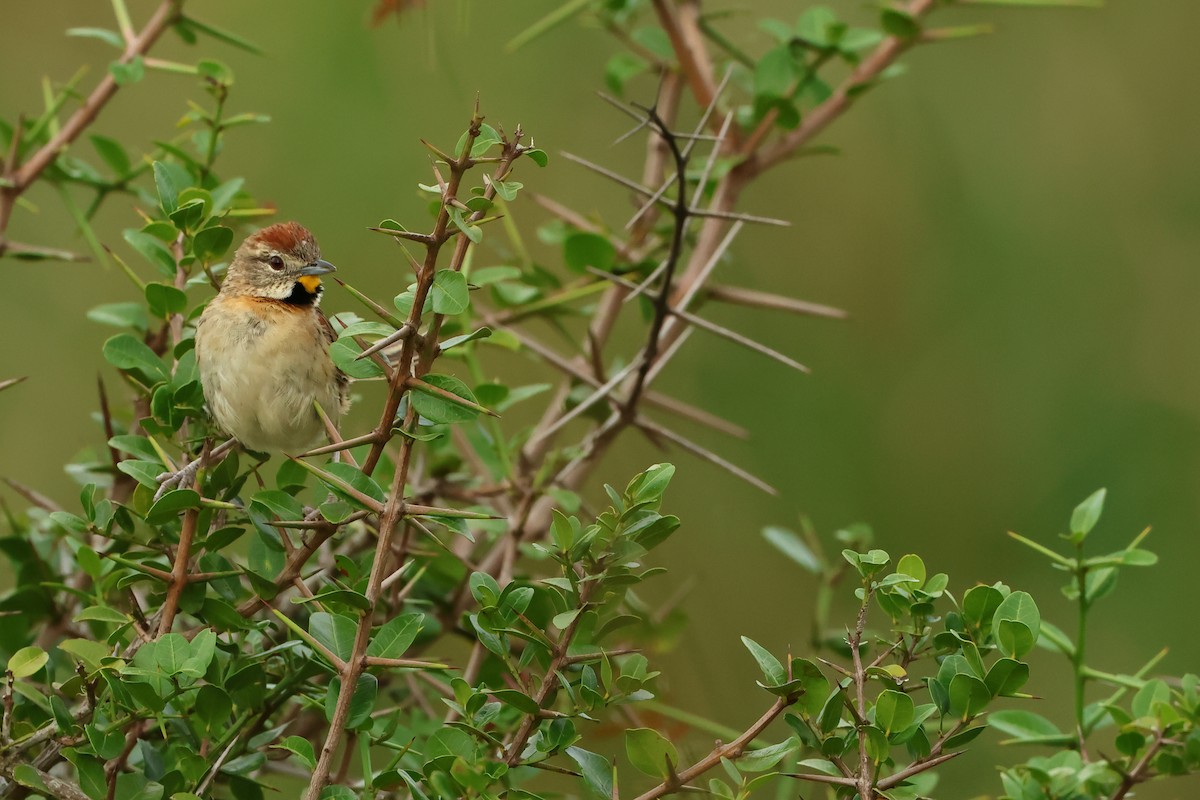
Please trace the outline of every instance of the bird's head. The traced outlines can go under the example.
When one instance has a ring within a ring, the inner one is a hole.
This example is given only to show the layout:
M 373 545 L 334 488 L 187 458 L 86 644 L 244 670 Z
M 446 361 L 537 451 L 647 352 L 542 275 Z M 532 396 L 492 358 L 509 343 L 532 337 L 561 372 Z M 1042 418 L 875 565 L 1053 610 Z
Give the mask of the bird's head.
M 310 231 L 295 222 L 285 222 L 269 226 L 249 236 L 238 249 L 229 267 L 222 291 L 275 300 L 297 305 L 312 305 L 317 303 L 323 290 L 320 276 L 335 271 L 335 267 L 320 258 L 320 250 Z

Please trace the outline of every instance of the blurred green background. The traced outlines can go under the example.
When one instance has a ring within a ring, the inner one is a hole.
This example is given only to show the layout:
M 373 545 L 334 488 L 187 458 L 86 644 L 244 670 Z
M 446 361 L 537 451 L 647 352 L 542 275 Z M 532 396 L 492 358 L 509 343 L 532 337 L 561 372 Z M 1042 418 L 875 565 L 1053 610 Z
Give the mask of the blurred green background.
M 1060 575 L 1003 535 L 1009 529 L 1049 542 L 1064 529 L 1072 506 L 1100 485 L 1110 489 L 1106 513 L 1094 538 L 1098 550 L 1115 549 L 1147 524 L 1160 565 L 1123 574 L 1118 591 L 1098 606 L 1092 643 L 1098 667 L 1130 672 L 1167 643 L 1166 673 L 1200 670 L 1193 575 L 1199 554 L 1200 374 L 1196 367 L 1200 170 L 1195 3 L 1142 0 L 1091 11 L 975 10 L 942 18 L 997 21 L 994 37 L 923 48 L 908 57 L 909 73 L 874 92 L 823 137 L 844 153 L 785 164 L 750 190 L 744 210 L 791 218 L 794 227 L 744 232 L 718 280 L 840 306 L 853 315 L 844 323 L 713 307 L 705 313 L 813 366 L 808 378 L 698 333 L 665 375 L 660 385 L 750 428 L 748 443 L 694 434 L 782 489 L 771 499 L 682 454 L 669 502 L 686 524 L 660 556 L 672 569 L 657 587 L 662 599 L 680 592 L 692 624 L 674 652 L 659 656 L 665 700 L 740 727 L 768 703 L 737 635 L 747 634 L 778 652 L 807 643 L 811 579 L 765 544 L 759 529 L 809 514 L 824 534 L 855 520 L 870 523 L 885 550 L 921 553 L 932 570 L 950 572 L 954 591 L 999 579 L 1034 593 L 1047 617 L 1067 628 Z M 600 31 L 571 22 L 510 56 L 503 43 L 558 4 L 551 2 L 439 2 L 373 29 L 367 2 L 211 0 L 194 8 L 197 17 L 244 34 L 268 51 L 261 59 L 211 42 L 191 50 L 169 35 L 154 55 L 185 60 L 210 55 L 231 64 L 238 78 L 229 109 L 270 114 L 273 124 L 236 130 L 218 168 L 316 231 L 325 254 L 351 283 L 384 298 L 404 289 L 409 275 L 390 243 L 363 230 L 383 218 L 424 219 L 416 181 L 429 181 L 428 158 L 416 138 L 453 143 L 478 93 L 491 122 L 523 125 L 552 156 L 551 168 L 518 175 L 528 187 L 618 222 L 627 207 L 619 191 L 554 155 L 564 148 L 629 172 L 640 164 L 640 145 L 609 146 L 627 123 L 593 95 L 616 43 Z M 29 382 L 0 396 L 0 475 L 15 477 L 68 504 L 76 501 L 61 464 L 103 438 L 92 420 L 100 343 L 112 332 L 83 318 L 93 304 L 134 298 L 127 280 L 96 265 L 2 261 L 0 378 L 30 374 Z M 68 26 L 112 26 L 108 4 L 82 0 L 38 4 L 9 1 L 0 26 L 0 115 L 41 109 L 41 75 L 61 81 L 89 62 L 94 80 L 111 54 L 100 42 L 62 37 Z M 141 145 L 171 136 L 188 98 L 206 99 L 191 77 L 156 74 L 117 97 L 93 130 Z M 42 187 L 28 195 L 42 213 L 16 212 L 13 239 L 83 249 L 52 190 Z M 1048 695 L 1036 710 L 1066 722 L 1065 672 L 1055 659 L 1039 654 L 1029 691 Z M 983 754 L 947 769 L 946 797 L 1000 790 Z M 616 484 L 660 455 L 628 438 L 598 475 Z M 106 243 L 126 253 L 119 230 L 138 224 L 129 202 L 118 198 L 102 212 L 97 228 Z M 756 55 L 770 46 L 746 13 L 730 21 L 731 31 Z M 792 21 L 806 4 L 754 0 L 752 13 Z M 1191 797 L 1196 781 L 1148 787 L 1142 797 Z M 526 232 L 547 218 L 527 200 L 514 213 Z M 354 301 L 335 287 L 324 301 L 328 311 L 355 309 Z M 854 19 L 866 20 L 859 3 L 827 3 Z M 654 84 L 643 78 L 629 96 L 649 101 Z M 130 2 L 136 22 L 149 14 L 150 2 Z

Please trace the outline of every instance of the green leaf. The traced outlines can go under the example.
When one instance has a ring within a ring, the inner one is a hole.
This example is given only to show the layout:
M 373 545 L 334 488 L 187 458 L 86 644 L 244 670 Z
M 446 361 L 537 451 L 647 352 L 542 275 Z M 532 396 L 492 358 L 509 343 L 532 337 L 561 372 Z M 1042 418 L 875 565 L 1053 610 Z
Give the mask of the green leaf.
M 231 86 L 234 82 L 233 72 L 229 66 L 224 63 L 214 59 L 200 59 L 196 65 L 197 73 L 201 78 L 218 85 Z
M 292 495 L 280 490 L 264 490 L 256 493 L 251 500 L 251 508 L 258 506 L 270 514 L 274 515 L 281 520 L 298 520 L 304 517 L 303 507 L 299 501 Z
M 174 286 L 155 282 L 149 282 L 144 289 L 148 307 L 153 315 L 164 320 L 173 314 L 181 314 L 186 310 L 187 298 L 185 293 Z
M 111 648 L 102 643 L 93 641 L 89 639 L 68 639 L 58 644 L 58 649 L 75 657 L 82 662 L 90 669 L 94 669 L 100 665 L 101 660 L 111 655 Z
M 157 638 L 154 654 L 156 664 L 161 671 L 169 676 L 178 674 L 191 654 L 190 646 L 186 638 L 176 633 L 170 633 Z
M 385 492 L 374 479 L 366 475 L 360 470 L 349 464 L 337 462 L 333 462 L 325 465 L 324 471 L 350 485 L 359 492 L 381 503 L 385 501 Z M 361 506 L 359 501 L 348 496 L 340 486 L 322 480 L 335 494 L 339 494 L 357 507 Z
M 244 184 L 244 179 L 239 177 L 230 180 L 210 190 L 212 205 L 210 213 L 214 215 L 221 215 L 230 208 L 240 192 Z
M 1071 539 L 1074 543 L 1082 542 L 1087 535 L 1094 527 L 1100 518 L 1106 496 L 1106 489 L 1102 488 L 1095 492 L 1082 502 L 1073 510 L 1070 521 Z
M 739 770 L 747 772 L 760 772 L 772 768 L 782 759 L 800 748 L 800 741 L 794 737 L 789 738 L 774 745 L 747 751 L 734 762 Z
M 119 86 L 129 85 L 141 81 L 145 74 L 144 62 L 140 55 L 136 55 L 127 63 L 116 61 L 109 64 L 109 72 Z
M 351 589 L 333 588 L 325 588 L 312 597 L 304 596 L 293 597 L 292 602 L 298 605 L 309 603 L 315 603 L 327 608 L 331 608 L 335 606 L 339 608 L 346 607 L 353 610 L 365 611 L 370 609 L 370 603 L 364 595 Z
M 782 664 L 768 651 L 752 639 L 742 636 L 741 640 L 754 657 L 766 680 L 766 686 L 778 686 L 786 681 L 786 671 Z
M 840 723 L 844 707 L 844 693 L 842 689 L 836 686 L 820 708 L 817 721 L 819 729 L 826 734 L 832 733 Z M 937 685 L 931 682 L 930 686 Z
M 145 332 L 148 327 L 148 317 L 143 306 L 139 303 L 125 302 L 98 305 L 87 312 L 87 318 L 95 322 L 112 326 L 132 328 L 140 332 Z
M 1013 659 L 1001 658 L 996 661 L 987 672 L 985 683 L 993 696 L 1011 696 L 1027 682 L 1029 675 L 1029 668 L 1027 664 Z
M 1112 592 L 1116 585 L 1119 573 L 1115 567 L 1107 567 L 1105 568 L 1093 569 L 1088 572 L 1085 579 L 1085 590 L 1086 600 L 1090 604 Z M 1077 597 L 1076 585 L 1072 583 L 1067 586 L 1068 597 Z
M 458 315 L 468 308 L 470 303 L 468 286 L 466 277 L 460 272 L 448 269 L 443 269 L 436 272 L 431 292 L 431 298 L 432 308 L 435 313 L 447 315 Z
M 367 652 L 369 656 L 387 658 L 401 658 L 411 645 L 419 633 L 424 622 L 424 615 L 420 613 L 409 613 L 394 618 L 381 627 L 371 638 Z
M 764 54 L 755 65 L 754 76 L 754 95 L 757 100 L 768 101 L 778 100 L 787 97 L 796 78 L 796 66 L 789 46 L 783 45 L 771 50 Z
M 765 539 L 779 551 L 813 574 L 820 574 L 822 565 L 810 548 L 794 532 L 780 527 L 768 526 L 762 532 Z
M 346 726 L 350 731 L 372 724 L 371 718 L 378 692 L 378 679 L 372 673 L 362 673 L 358 679 L 350 703 Z M 335 677 L 330 683 L 326 696 L 325 709 L 327 720 L 332 720 L 337 703 L 342 683 L 340 677 Z
M 798 766 L 812 770 L 820 774 L 841 777 L 842 773 L 833 762 L 823 759 L 810 758 L 799 761 Z
M 657 731 L 649 728 L 626 729 L 625 736 L 626 752 L 631 764 L 637 769 L 647 775 L 658 778 L 666 778 L 673 772 L 678 762 L 678 754 L 674 745 Z
M 194 228 L 199 221 L 209 216 L 212 212 L 213 202 L 211 192 L 195 186 L 188 186 L 180 191 L 178 201 L 181 208 L 192 205 L 199 203 L 199 210 L 194 221 L 191 220 L 191 214 L 188 215 L 189 223 L 189 229 Z
M 93 133 L 89 138 L 100 157 L 116 176 L 121 177 L 129 173 L 131 169 L 131 161 L 122 144 L 114 139 Z M 123 43 L 117 46 L 124 47 Z
M 411 402 L 419 414 L 432 422 L 439 423 L 456 423 L 469 421 L 478 417 L 478 412 L 452 402 L 440 396 L 417 389 L 411 393 Z M 474 395 L 464 382 L 452 376 L 439 374 L 427 374 L 423 379 L 426 383 L 454 394 L 472 403 L 479 403 Z
M 385 372 L 381 366 L 370 358 L 359 358 L 364 349 L 357 344 L 352 338 L 340 338 L 330 346 L 330 358 L 339 369 L 351 378 L 358 379 L 365 379 L 383 376 Z
M 1016 741 L 1028 743 L 1065 743 L 1073 741 L 1073 737 L 1058 730 L 1050 720 L 1033 712 L 1014 710 L 1002 710 L 989 713 L 987 720 L 990 726 L 1013 737 Z
M 84 622 L 91 621 L 122 625 L 130 622 L 130 616 L 114 608 L 107 606 L 92 605 L 79 611 L 72 619 L 76 622 Z
M 213 226 L 200 231 L 195 234 L 192 245 L 193 253 L 200 261 L 207 263 L 221 257 L 231 246 L 233 239 L 233 230 L 223 226 Z
M 888 735 L 906 728 L 913 722 L 915 707 L 912 699 L 908 694 L 892 690 L 885 690 L 877 697 L 875 709 L 876 713 L 875 721 Z
M 607 272 L 611 271 L 616 262 L 617 252 L 610 240 L 606 237 L 595 233 L 585 232 L 576 232 L 569 235 L 563 243 L 563 256 L 566 266 L 576 272 L 585 272 L 588 267 Z
M 341 524 L 350 518 L 357 510 L 348 503 L 340 501 L 334 500 L 322 503 L 318 508 L 320 514 L 327 521 L 336 524 Z
M 859 553 L 850 549 L 846 549 L 842 551 L 843 557 L 865 578 L 869 578 L 884 569 L 890 561 L 889 553 L 880 549 L 873 549 L 865 553 Z
M 162 210 L 168 215 L 175 211 L 178 206 L 178 189 L 171 175 L 162 162 L 153 161 L 153 170 L 156 188 Z
M 176 261 L 174 256 L 162 240 L 146 232 L 127 228 L 123 233 L 124 239 L 141 255 L 165 276 L 174 278 L 176 273 Z
M 325 612 L 317 612 L 311 615 L 309 622 L 309 633 L 318 641 L 343 660 L 348 660 L 353 653 L 353 647 L 357 631 L 357 624 L 353 618 L 343 615 L 336 615 Z
M 601 800 L 610 800 L 613 796 L 614 774 L 614 766 L 605 758 L 595 753 L 574 746 L 566 748 L 565 753 L 579 765 L 585 784 L 589 790 Z
M 1012 592 L 997 608 L 992 621 L 992 631 L 1001 652 L 1008 657 L 1019 659 L 1031 650 L 1036 643 L 1040 631 L 1041 617 L 1036 604 L 1031 596 L 1025 592 Z
M 271 747 L 275 749 L 282 749 L 292 753 L 310 770 L 315 768 L 316 762 L 314 748 L 308 740 L 299 736 L 293 735 L 287 737 Z
M 1155 679 L 1146 682 L 1136 693 L 1130 703 L 1130 709 L 1136 718 L 1153 716 L 1156 712 L 1155 705 L 1169 703 L 1171 699 L 1171 692 L 1169 687 L 1163 680 Z
M 951 711 L 965 720 L 982 712 L 992 697 L 991 693 L 983 681 L 969 674 L 960 673 L 955 675 L 950 682 L 948 690 Z
M 626 51 L 620 51 L 609 59 L 605 67 L 605 82 L 612 93 L 619 96 L 623 94 L 625 85 L 629 80 L 645 72 L 649 65 L 644 59 Z
M 492 182 L 498 196 L 503 200 L 507 202 L 513 201 L 524 186 L 521 182 L 496 180 Z
M 881 26 L 888 34 L 903 39 L 912 39 L 920 34 L 921 28 L 917 20 L 908 12 L 895 8 L 886 8 L 881 11 Z
M 626 490 L 626 495 L 631 498 L 635 504 L 647 503 L 658 504 L 676 471 L 675 465 L 668 463 L 652 464 L 652 466 L 632 479 Z
M 10 658 L 6 668 L 12 673 L 13 677 L 19 679 L 32 676 L 40 670 L 48 663 L 49 657 L 47 653 L 39 647 L 33 646 L 27 646 L 16 651 Z
M 447 208 L 447 212 L 453 224 L 473 243 L 477 243 L 482 240 L 483 234 L 481 229 L 466 218 L 463 211 L 459 208 L 451 206 Z
M 104 732 L 96 724 L 90 724 L 85 727 L 85 733 L 90 743 L 98 756 L 105 760 L 115 758 L 123 751 L 124 741 L 124 736 L 119 729 L 110 729 Z
M 120 461 L 117 466 L 118 470 L 134 478 L 139 484 L 157 490 L 159 485 L 156 479 L 157 475 L 163 472 L 163 465 L 157 462 L 142 460 L 131 459 Z
M 897 574 L 910 576 L 917 579 L 917 584 L 908 586 L 910 588 L 919 588 L 925 584 L 926 578 L 926 568 L 922 559 L 918 556 L 914 554 L 907 554 L 898 561 L 895 571 Z
M 510 266 L 490 266 L 472 270 L 468 278 L 471 285 L 481 287 L 503 281 L 518 279 L 522 273 L 518 267 Z
M 493 332 L 491 328 L 485 326 L 468 333 L 446 339 L 439 343 L 439 351 L 444 352 L 455 347 L 472 341 L 489 338 Z
M 519 691 L 511 689 L 500 689 L 491 691 L 498 701 L 514 708 L 524 714 L 540 714 L 541 708 L 533 698 Z
M 196 491 L 189 489 L 180 489 L 168 492 L 158 499 L 147 512 L 145 519 L 150 525 L 160 525 L 180 516 L 181 512 L 186 510 L 200 507 L 200 496 Z
M 546 167 L 548 163 L 548 155 L 545 151 L 536 148 L 525 151 L 522 153 L 540 167 Z
M 963 597 L 962 608 L 964 618 L 969 624 L 977 626 L 984 622 L 990 623 L 996 610 L 1003 601 L 1004 597 L 1000 591 L 991 586 L 980 585 L 967 590 Z
M 838 20 L 834 12 L 827 7 L 819 6 L 814 6 L 803 12 L 796 23 L 795 30 L 795 35 L 808 43 L 824 48 L 837 44 L 845 30 L 845 25 Z M 791 39 L 791 32 L 787 31 L 788 36 L 784 37 L 784 41 Z
M 1133 548 L 1118 552 L 1119 564 L 1127 566 L 1152 566 L 1158 562 L 1158 555 L 1148 550 Z
M 161 359 L 144 343 L 130 334 L 120 334 L 107 340 L 103 347 L 103 354 L 107 362 L 121 370 L 137 370 L 150 379 L 151 383 L 169 379 L 169 374 Z
M 13 768 L 12 774 L 14 781 L 22 786 L 43 792 L 49 795 L 50 791 L 46 785 L 39 771 L 26 764 L 19 764 Z

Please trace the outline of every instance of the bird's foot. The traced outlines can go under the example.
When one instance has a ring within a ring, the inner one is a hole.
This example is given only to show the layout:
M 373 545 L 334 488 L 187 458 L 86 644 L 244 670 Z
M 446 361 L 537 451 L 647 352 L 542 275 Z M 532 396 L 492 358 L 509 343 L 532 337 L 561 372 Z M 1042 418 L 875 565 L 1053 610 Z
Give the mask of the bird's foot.
M 187 488 L 193 484 L 203 458 L 197 458 L 175 472 L 165 472 L 155 476 L 160 485 L 154 496 L 155 501 L 168 492 L 177 489 Z

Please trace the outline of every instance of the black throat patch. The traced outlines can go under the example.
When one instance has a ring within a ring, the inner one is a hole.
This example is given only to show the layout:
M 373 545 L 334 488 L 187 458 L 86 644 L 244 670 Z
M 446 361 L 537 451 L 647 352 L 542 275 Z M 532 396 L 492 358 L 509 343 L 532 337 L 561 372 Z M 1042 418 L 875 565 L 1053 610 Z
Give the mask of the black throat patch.
M 316 291 L 312 292 L 308 291 L 300 282 L 296 282 L 293 286 L 292 290 L 288 297 L 281 299 L 284 303 L 296 306 L 309 306 L 315 304 L 320 297 L 323 291 L 323 286 L 318 284 Z

